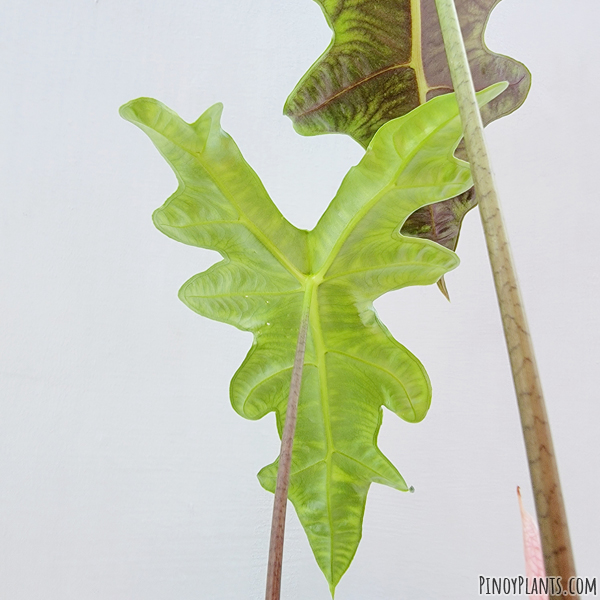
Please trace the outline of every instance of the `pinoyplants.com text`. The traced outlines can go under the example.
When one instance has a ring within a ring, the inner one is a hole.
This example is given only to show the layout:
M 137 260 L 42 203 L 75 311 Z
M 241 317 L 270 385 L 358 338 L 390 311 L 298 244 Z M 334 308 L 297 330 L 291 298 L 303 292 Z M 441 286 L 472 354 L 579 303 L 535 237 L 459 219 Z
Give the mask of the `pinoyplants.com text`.
M 479 575 L 479 595 L 515 595 L 548 594 L 553 596 L 560 595 L 577 595 L 597 596 L 597 583 L 596 578 L 571 577 L 565 584 L 560 577 L 540 577 L 528 578 L 524 576 L 510 577 L 487 577 Z

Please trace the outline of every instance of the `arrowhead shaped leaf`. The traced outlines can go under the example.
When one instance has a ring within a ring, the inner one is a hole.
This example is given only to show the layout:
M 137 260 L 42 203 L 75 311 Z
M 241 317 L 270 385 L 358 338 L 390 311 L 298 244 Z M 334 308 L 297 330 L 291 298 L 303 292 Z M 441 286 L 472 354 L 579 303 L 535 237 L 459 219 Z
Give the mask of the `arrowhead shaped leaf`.
M 454 253 L 432 242 L 399 234 L 400 225 L 419 207 L 460 193 L 472 185 L 468 165 L 452 155 L 462 133 L 454 96 L 445 96 L 380 129 L 361 162 L 348 173 L 331 204 L 311 233 L 296 229 L 281 215 L 230 137 L 220 128 L 221 105 L 213 106 L 191 125 L 154 99 L 138 99 L 122 107 L 121 115 L 145 131 L 174 170 L 180 183 L 176 192 L 154 214 L 154 222 L 163 233 L 183 243 L 219 251 L 225 259 L 183 284 L 179 297 L 197 313 L 254 333 L 254 345 L 230 384 L 233 408 L 246 419 L 258 419 L 274 410 L 281 433 L 303 303 L 310 302 L 309 332 L 293 453 L 289 497 L 294 504 L 318 563 L 333 589 L 350 564 L 359 543 L 367 492 L 372 481 L 407 491 L 405 480 L 376 446 L 383 405 L 409 423 L 423 419 L 430 405 L 431 391 L 427 374 L 418 360 L 391 336 L 374 311 L 372 301 L 386 292 L 410 285 L 433 284 L 459 261 Z M 259 479 L 266 489 L 274 492 L 277 461 L 260 472 Z M 482 105 L 492 99 L 505 88 L 501 84 L 479 94 Z
M 293 121 L 295 129 L 304 136 L 338 132 L 348 134 L 365 147 L 379 128 L 389 120 L 404 115 L 427 100 L 453 90 L 434 0 L 317 0 L 334 34 L 330 46 L 298 83 L 285 104 L 284 111 Z M 523 103 L 530 87 L 530 74 L 524 65 L 510 58 L 490 52 L 484 41 L 484 31 L 491 12 L 500 0 L 455 0 L 476 89 L 480 90 L 498 81 L 506 80 L 510 83 L 504 93 L 482 109 L 482 116 L 485 124 L 512 112 Z M 473 192 L 469 191 L 457 198 L 421 210 L 404 225 L 403 233 L 434 240 L 448 248 L 455 250 L 463 216 L 477 203 Z

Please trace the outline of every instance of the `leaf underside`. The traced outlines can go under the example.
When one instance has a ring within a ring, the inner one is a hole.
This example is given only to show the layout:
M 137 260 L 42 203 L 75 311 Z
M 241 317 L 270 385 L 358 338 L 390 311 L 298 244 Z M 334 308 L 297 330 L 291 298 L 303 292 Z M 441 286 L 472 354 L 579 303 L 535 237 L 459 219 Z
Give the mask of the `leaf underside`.
M 434 0 L 314 0 L 320 5 L 333 32 L 331 45 L 302 78 L 286 102 L 283 112 L 292 119 L 296 130 L 303 135 L 334 133 L 348 134 L 365 147 L 383 124 L 410 111 L 433 97 L 453 91 Z M 530 73 L 524 65 L 510 58 L 490 52 L 484 41 L 485 28 L 491 12 L 500 0 L 455 0 L 476 89 L 480 90 L 498 81 L 509 81 L 509 86 L 501 95 L 482 109 L 482 117 L 485 124 L 514 111 L 523 103 L 530 87 Z M 477 204 L 474 192 L 470 191 L 432 207 L 421 209 L 405 223 L 401 233 L 433 240 L 452 250 L 456 248 L 462 221 L 466 213 Z
M 454 96 L 445 96 L 380 129 L 360 163 L 350 170 L 326 212 L 312 232 L 297 229 L 282 216 L 233 141 L 220 127 L 221 105 L 214 105 L 193 124 L 184 123 L 175 113 L 154 99 L 141 98 L 122 107 L 121 115 L 145 131 L 173 169 L 180 187 L 152 216 L 158 229 L 179 242 L 219 251 L 225 259 L 187 281 L 180 290 L 180 299 L 197 313 L 254 333 L 254 344 L 232 381 L 230 391 L 233 408 L 246 419 L 257 419 L 275 411 L 280 435 L 282 430 L 303 303 L 310 303 L 309 329 L 293 454 L 289 493 L 319 565 L 333 590 L 350 564 L 359 543 L 367 493 L 372 481 L 407 491 L 405 480 L 376 446 L 384 406 L 408 422 L 419 422 L 427 413 L 431 397 L 430 383 L 422 364 L 388 332 L 373 310 L 373 301 L 386 292 L 407 286 L 431 284 L 459 263 L 454 253 L 430 241 L 400 235 L 400 226 L 417 208 L 464 192 L 472 185 L 468 165 L 452 155 L 462 133 Z M 278 461 L 260 471 L 259 480 L 268 491 L 274 492 Z M 504 87 L 499 85 L 479 94 L 482 105 L 497 96 Z

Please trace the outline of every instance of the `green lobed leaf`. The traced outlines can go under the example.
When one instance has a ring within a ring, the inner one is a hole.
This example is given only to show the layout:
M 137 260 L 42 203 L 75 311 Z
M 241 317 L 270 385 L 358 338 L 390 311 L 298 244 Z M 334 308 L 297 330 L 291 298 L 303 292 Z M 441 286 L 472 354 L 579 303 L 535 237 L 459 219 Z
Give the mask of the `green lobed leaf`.
M 217 250 L 225 259 L 183 284 L 179 298 L 197 313 L 254 333 L 254 345 L 230 384 L 233 409 L 247 419 L 258 419 L 274 410 L 281 435 L 303 303 L 310 302 L 309 329 L 293 454 L 289 493 L 319 565 L 333 590 L 350 564 L 359 543 L 367 493 L 372 481 L 404 491 L 408 489 L 403 477 L 377 447 L 377 438 L 382 419 L 382 405 L 410 423 L 424 419 L 430 405 L 431 387 L 422 363 L 390 335 L 373 310 L 373 301 L 386 292 L 407 286 L 431 284 L 459 263 L 454 253 L 430 241 L 400 235 L 400 226 L 416 208 L 459 194 L 472 185 L 468 164 L 452 155 L 462 134 L 455 97 L 446 95 L 379 129 L 361 162 L 349 171 L 335 197 L 313 231 L 301 231 L 285 220 L 236 146 L 220 125 L 221 105 L 213 106 L 191 125 L 154 99 L 137 99 L 121 108 L 121 115 L 145 131 L 173 169 L 180 183 L 176 192 L 154 214 L 154 223 L 163 233 L 186 244 Z M 278 461 L 260 470 L 259 481 L 268 491 L 274 492 Z M 481 105 L 490 101 L 505 88 L 501 83 L 479 94 Z
M 334 35 L 330 46 L 302 78 L 287 100 L 283 111 L 293 120 L 295 130 L 304 135 L 314 135 L 334 132 L 347 134 L 366 147 L 377 130 L 387 121 L 405 114 L 433 97 L 453 91 L 434 0 L 315 0 L 321 7 Z M 485 28 L 491 12 L 500 0 L 455 0 L 476 89 L 480 90 L 498 81 L 506 80 L 510 85 L 501 95 L 482 109 L 482 116 L 485 124 L 512 112 L 523 103 L 530 87 L 530 73 L 524 65 L 510 58 L 490 52 L 484 41 Z M 403 233 L 433 240 L 452 250 L 456 248 L 462 220 L 467 212 L 478 203 L 472 190 L 454 199 L 422 209 L 404 224 Z

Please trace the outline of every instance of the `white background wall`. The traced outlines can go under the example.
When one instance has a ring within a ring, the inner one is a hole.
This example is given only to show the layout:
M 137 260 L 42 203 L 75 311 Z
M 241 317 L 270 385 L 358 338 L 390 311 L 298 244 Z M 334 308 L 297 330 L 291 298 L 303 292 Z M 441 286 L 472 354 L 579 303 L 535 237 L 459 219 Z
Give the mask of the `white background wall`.
M 0 12 L 0 287 L 0 599 L 5 600 L 169 600 L 262 598 L 272 496 L 261 489 L 254 474 L 278 454 L 273 416 L 256 423 L 244 421 L 228 405 L 228 383 L 250 346 L 250 335 L 195 315 L 176 299 L 180 284 L 216 260 L 216 254 L 172 242 L 153 228 L 149 215 L 176 187 L 174 175 L 146 138 L 116 114 L 120 104 L 142 95 L 159 98 L 190 122 L 215 101 L 225 102 L 224 124 L 287 217 L 296 225 L 312 228 L 348 169 L 360 159 L 361 148 L 345 136 L 299 137 L 281 111 L 286 95 L 327 44 L 331 35 L 317 5 L 309 0 L 179 0 L 56 0 L 1 3 Z M 417 491 L 412 496 L 374 485 L 369 497 L 362 545 L 336 596 L 339 600 L 456 600 L 477 597 L 478 575 L 515 576 L 524 571 L 516 486 L 521 484 L 528 507 L 533 508 L 515 400 L 478 215 L 468 215 L 459 247 L 462 266 L 447 277 L 453 303 L 448 304 L 435 287 L 408 289 L 382 297 L 376 307 L 394 335 L 423 360 L 435 387 L 432 409 L 424 423 L 412 426 L 386 413 L 380 439 L 382 448 Z M 488 137 L 546 392 L 579 574 L 600 577 L 598 382 L 600 348 L 598 224 L 598 74 L 600 5 L 594 0 L 504 1 L 492 15 L 487 38 L 490 48 L 524 61 L 535 76 L 530 98 L 518 112 L 489 126 Z M 282 590 L 285 600 L 324 600 L 330 596 L 294 514 L 290 514 Z

